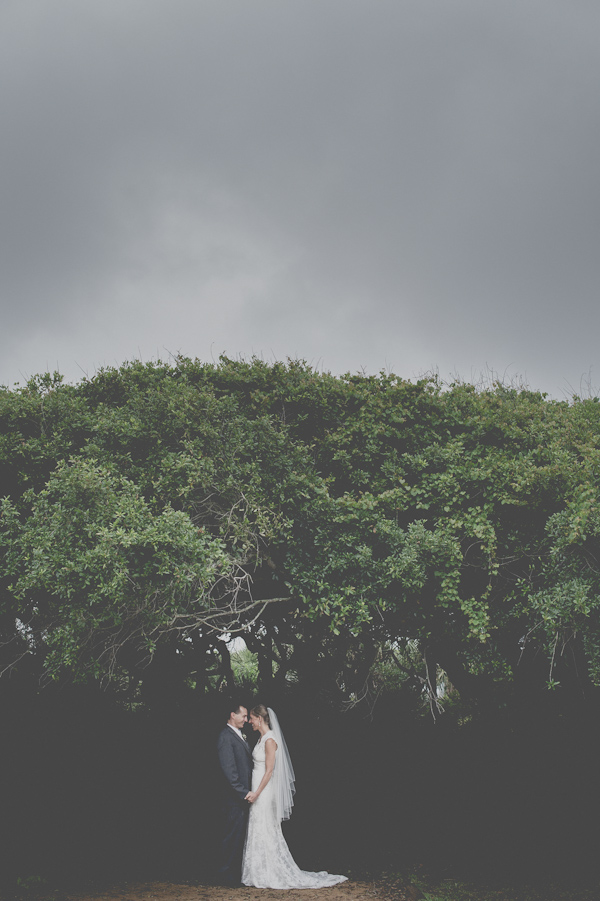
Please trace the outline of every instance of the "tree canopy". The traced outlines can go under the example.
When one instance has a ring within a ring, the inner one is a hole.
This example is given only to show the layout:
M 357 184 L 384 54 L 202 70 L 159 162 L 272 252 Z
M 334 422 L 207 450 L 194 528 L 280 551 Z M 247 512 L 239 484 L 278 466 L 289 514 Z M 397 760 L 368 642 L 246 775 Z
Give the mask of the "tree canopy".
M 114 679 L 131 695 L 164 685 L 184 685 L 199 691 L 237 682 L 225 636 L 239 633 L 257 659 L 262 684 L 305 683 L 353 701 L 366 694 L 375 669 L 395 668 L 419 691 L 435 696 L 435 672 L 443 671 L 461 697 L 483 702 L 559 685 L 562 692 L 592 693 L 600 683 L 599 475 L 600 405 L 595 398 L 557 402 L 533 391 L 496 384 L 482 389 L 460 382 L 445 386 L 432 376 L 411 383 L 390 374 L 331 376 L 300 362 L 270 364 L 222 359 L 216 366 L 182 358 L 169 365 L 130 363 L 69 386 L 58 375 L 34 377 L 25 386 L 0 390 L 0 672 L 58 679 Z

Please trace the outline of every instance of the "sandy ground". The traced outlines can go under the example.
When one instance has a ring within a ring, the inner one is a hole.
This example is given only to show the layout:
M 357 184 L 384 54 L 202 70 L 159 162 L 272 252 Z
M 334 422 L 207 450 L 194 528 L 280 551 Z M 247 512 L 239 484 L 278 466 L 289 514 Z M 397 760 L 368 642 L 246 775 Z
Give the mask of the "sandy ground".
M 139 884 L 129 884 L 112 889 L 100 891 L 92 895 L 66 895 L 67 901 L 285 901 L 347 901 L 416 901 L 420 894 L 412 887 L 388 886 L 376 883 L 349 881 L 336 886 L 321 889 L 285 890 L 260 889 L 245 887 L 234 889 L 201 885 L 180 885 L 160 882 Z

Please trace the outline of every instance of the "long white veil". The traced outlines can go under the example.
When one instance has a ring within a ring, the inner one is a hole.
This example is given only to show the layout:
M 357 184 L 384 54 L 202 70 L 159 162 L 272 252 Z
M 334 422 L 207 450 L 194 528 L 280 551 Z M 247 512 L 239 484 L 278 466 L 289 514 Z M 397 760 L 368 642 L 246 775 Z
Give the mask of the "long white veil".
M 286 820 L 290 818 L 294 802 L 293 797 L 295 793 L 295 775 L 288 749 L 279 724 L 277 717 L 272 708 L 267 708 L 270 721 L 270 727 L 273 732 L 277 746 L 276 762 L 275 769 L 273 774 L 277 813 L 279 820 Z

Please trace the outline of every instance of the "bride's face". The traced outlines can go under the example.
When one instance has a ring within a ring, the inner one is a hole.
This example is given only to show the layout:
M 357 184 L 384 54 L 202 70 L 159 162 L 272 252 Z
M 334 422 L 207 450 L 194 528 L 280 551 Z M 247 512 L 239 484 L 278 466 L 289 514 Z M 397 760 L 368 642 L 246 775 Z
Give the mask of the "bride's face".
M 261 717 L 254 714 L 250 714 L 249 719 L 251 726 L 254 731 L 258 731 L 260 727 Z

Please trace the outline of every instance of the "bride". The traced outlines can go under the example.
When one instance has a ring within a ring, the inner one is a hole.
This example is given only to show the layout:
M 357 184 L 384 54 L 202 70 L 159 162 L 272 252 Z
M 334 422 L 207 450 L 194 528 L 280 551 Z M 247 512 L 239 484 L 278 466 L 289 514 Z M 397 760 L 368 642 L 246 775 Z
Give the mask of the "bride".
M 242 883 L 256 887 L 278 889 L 321 888 L 344 882 L 348 877 L 326 873 L 303 871 L 295 863 L 282 833 L 281 821 L 290 817 L 295 789 L 295 778 L 289 754 L 276 716 L 271 708 L 259 705 L 251 709 L 249 718 L 253 729 L 261 734 L 253 752 L 252 790 L 247 799 L 250 803 L 250 813 L 242 866 Z

